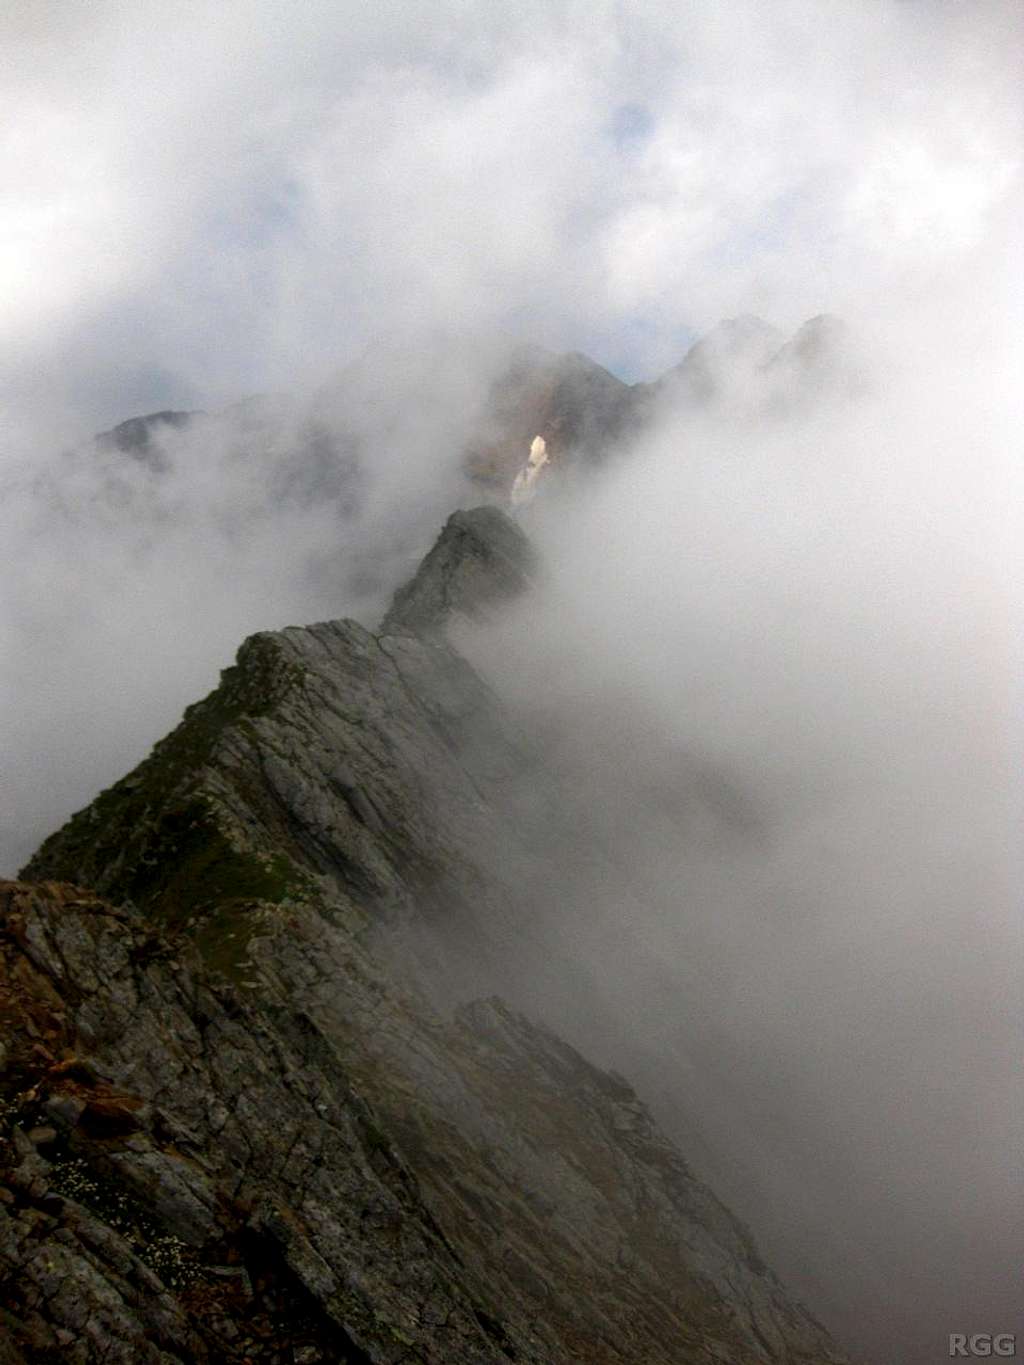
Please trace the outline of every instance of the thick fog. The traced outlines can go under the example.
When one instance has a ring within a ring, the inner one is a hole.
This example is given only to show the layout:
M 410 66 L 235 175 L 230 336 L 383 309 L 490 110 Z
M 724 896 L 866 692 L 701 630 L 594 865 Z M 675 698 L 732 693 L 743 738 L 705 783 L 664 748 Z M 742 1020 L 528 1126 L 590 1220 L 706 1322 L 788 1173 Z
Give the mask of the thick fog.
M 538 733 L 633 887 L 628 921 L 582 877 L 571 907 L 573 948 L 594 986 L 586 1010 L 546 1000 L 576 1041 L 630 1073 L 701 1169 L 753 1226 L 771 1262 L 877 1362 L 942 1359 L 948 1331 L 1022 1331 L 1019 1160 L 1021 1134 L 1019 861 L 1021 19 L 1015 0 L 853 0 L 621 5 L 610 0 L 489 5 L 117 3 L 72 7 L 31 0 L 0 17 L 4 315 L 0 319 L 0 871 L 10 876 L 52 828 L 145 754 L 254 630 L 351 613 L 372 622 L 453 505 L 475 499 L 460 465 L 492 380 L 520 341 L 584 352 L 626 380 L 654 380 L 722 319 L 757 313 L 786 335 L 819 313 L 842 317 L 836 367 L 793 353 L 771 373 L 725 365 L 717 398 L 665 403 L 598 479 L 568 481 L 546 467 L 521 521 L 542 550 L 543 585 L 505 619 L 465 637 L 465 649 Z M 144 458 L 90 438 L 126 418 L 164 408 L 207 414 L 155 432 Z
M 856 386 L 776 409 L 751 385 L 719 412 L 670 414 L 595 486 L 533 504 L 525 520 L 545 553 L 543 588 L 485 631 L 465 630 L 460 643 L 539 736 L 566 789 L 596 823 L 603 852 L 631 875 L 628 903 L 620 885 L 557 889 L 548 911 L 593 984 L 587 1007 L 542 988 L 541 1008 L 632 1076 L 716 1188 L 750 1219 L 773 1265 L 792 1279 L 849 1342 L 880 1360 L 934 1361 L 959 1323 L 1020 1325 L 1024 1225 L 1017 1154 L 1024 1110 L 1019 995 L 1022 967 L 1019 733 L 1020 532 L 1015 399 L 982 327 L 955 358 L 905 329 L 895 358 L 881 336 L 861 354 Z
M 391 337 L 315 390 L 249 400 L 180 425 L 155 424 L 142 450 L 123 450 L 109 437 L 14 466 L 3 479 L 6 575 L 2 587 L 2 751 L 6 801 L 0 813 L 0 870 L 11 876 L 52 829 L 137 762 L 179 720 L 184 707 L 211 689 L 243 638 L 253 631 L 351 614 L 371 625 L 379 621 L 395 587 L 409 575 L 450 511 L 469 496 L 459 458 L 487 393 L 487 379 L 509 348 L 500 338 L 474 346 L 420 333 L 413 345 Z

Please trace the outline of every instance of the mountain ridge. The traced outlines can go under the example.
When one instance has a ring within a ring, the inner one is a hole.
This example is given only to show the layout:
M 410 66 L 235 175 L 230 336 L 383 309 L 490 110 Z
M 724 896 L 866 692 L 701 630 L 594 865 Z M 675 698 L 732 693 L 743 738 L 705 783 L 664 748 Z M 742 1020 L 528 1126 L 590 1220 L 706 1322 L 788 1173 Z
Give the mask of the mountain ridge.
M 493 507 L 455 515 L 377 634 L 346 620 L 250 636 L 218 687 L 133 771 L 47 840 L 21 874 L 32 885 L 4 888 L 9 994 L 54 1002 L 73 1023 L 18 1079 L 6 1156 L 16 1194 L 0 1215 L 16 1224 L 0 1245 L 4 1297 L 12 1303 L 12 1273 L 29 1271 L 38 1296 L 15 1302 L 24 1331 L 55 1342 L 71 1321 L 116 1294 L 126 1352 L 164 1340 L 169 1361 L 216 1349 L 245 1314 L 200 1322 L 198 1347 L 174 1316 L 175 1286 L 151 1284 L 128 1260 L 97 1211 L 67 1215 L 47 1151 L 129 1187 L 185 1258 L 204 1287 L 225 1257 L 273 1294 L 311 1305 L 304 1360 L 672 1362 L 842 1362 L 823 1328 L 790 1298 L 757 1255 L 748 1233 L 695 1177 L 624 1081 L 587 1064 L 574 1049 L 493 998 L 450 1008 L 450 977 L 466 959 L 499 960 L 519 938 L 542 932 L 530 917 L 530 876 L 544 875 L 545 840 L 560 803 L 535 748 L 443 633 L 454 614 L 497 609 L 534 569 L 522 532 Z M 380 1159 L 409 1196 L 380 1223 L 399 1239 L 369 1267 L 314 1160 L 286 1179 L 298 1152 L 317 1145 L 317 1086 L 345 1139 L 330 1168 L 362 1219 L 378 1226 L 380 1199 L 357 1173 Z M 96 1111 L 97 1096 L 68 1093 L 62 1078 L 84 1043 L 94 1054 L 76 1085 L 130 1096 L 131 1124 L 99 1150 L 84 1116 Z M 23 1239 L 32 1227 L 65 1248 L 71 1301 L 51 1300 Z M 197 1052 L 183 1071 L 179 1041 L 204 1031 L 197 1007 L 235 1051 L 227 1071 Z M 314 1061 L 317 1075 L 284 1135 L 279 1085 Z M 242 1222 L 262 1250 L 245 1254 L 226 1213 L 242 1189 L 253 1208 Z M 252 1360 L 286 1360 L 293 1347 L 269 1329 Z M 396 1247 L 408 1235 L 421 1248 L 408 1275 Z M 547 970 L 571 990 L 571 967 L 552 952 Z M 201 1116 L 234 1113 L 230 1142 Z M 522 810 L 516 780 L 526 771 L 535 811 Z M 71 1359 L 100 1359 L 88 1332 Z M 107 1274 L 89 1249 L 112 1245 Z M 87 883 L 84 906 L 62 884 Z M 438 1275 L 456 1280 L 439 1298 Z
M 763 400 L 778 401 L 771 386 L 818 382 L 824 372 L 840 369 L 852 356 L 847 327 L 827 314 L 808 320 L 789 337 L 752 314 L 721 321 L 691 344 L 682 360 L 652 380 L 628 383 L 581 351 L 556 352 L 528 344 L 513 345 L 500 361 L 492 358 L 483 370 L 494 369 L 481 395 L 460 387 L 459 367 L 471 372 L 480 363 L 467 344 L 442 337 L 423 359 L 423 349 L 406 344 L 377 344 L 318 389 L 307 419 L 306 443 L 331 447 L 338 459 L 353 461 L 364 444 L 363 426 L 384 422 L 377 438 L 384 438 L 395 417 L 388 406 L 409 384 L 429 395 L 436 384 L 454 407 L 463 399 L 475 411 L 464 435 L 458 464 L 475 490 L 507 494 L 534 437 L 545 439 L 555 469 L 580 459 L 589 465 L 606 461 L 649 425 L 663 403 L 700 409 L 764 387 Z M 205 418 L 262 412 L 266 401 L 254 397 L 214 415 L 198 411 L 160 411 L 130 418 L 94 438 L 98 446 L 134 456 L 158 472 L 166 472 L 169 459 L 161 444 L 161 433 L 180 431 Z

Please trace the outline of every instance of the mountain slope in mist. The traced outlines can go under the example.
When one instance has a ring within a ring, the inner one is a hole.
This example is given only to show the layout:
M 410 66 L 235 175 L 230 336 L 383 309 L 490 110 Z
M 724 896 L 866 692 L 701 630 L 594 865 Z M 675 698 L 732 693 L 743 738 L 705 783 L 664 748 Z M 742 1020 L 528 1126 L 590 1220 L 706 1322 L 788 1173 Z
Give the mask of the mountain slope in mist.
M 464 672 L 429 678 L 430 713 L 446 742 L 420 756 L 451 784 L 436 791 L 414 765 L 397 784 L 346 759 L 327 777 L 365 854 L 363 898 L 394 890 L 406 956 L 430 960 L 436 1007 L 498 994 L 601 1064 L 629 1075 L 700 1177 L 751 1224 L 768 1260 L 847 1341 L 878 1360 L 924 1365 L 972 1314 L 1004 1326 L 1018 1312 L 1019 1188 L 1010 1157 L 1017 1118 L 1015 830 L 1003 641 L 1006 509 L 998 367 L 984 386 L 977 347 L 954 355 L 936 333 L 922 350 L 869 349 L 824 317 L 784 342 L 748 318 L 725 324 L 681 366 L 695 377 L 627 387 L 579 359 L 452 343 L 380 347 L 315 394 L 253 399 L 179 427 L 152 423 L 159 468 L 117 448 L 89 446 L 40 476 L 17 544 L 19 574 L 4 581 L 13 648 L 0 652 L 12 721 L 5 743 L 5 843 L 25 857 L 44 835 L 139 759 L 244 634 L 305 619 L 379 621 L 394 584 L 409 581 L 394 610 L 402 667 L 414 666 L 401 617 L 432 630 L 458 594 L 503 565 L 502 606 L 475 603 L 450 624 L 455 646 L 503 704 L 467 701 Z M 551 448 L 532 503 L 517 513 L 540 553 L 519 563 L 514 532 L 489 547 L 476 536 L 496 509 L 455 517 L 421 575 L 408 577 L 452 506 L 504 501 L 536 435 Z M 265 814 L 327 876 L 345 876 L 313 782 L 303 784 L 289 762 L 266 765 L 287 794 Z M 128 868 L 162 786 L 110 826 L 102 860 L 93 825 L 63 861 L 87 880 Z M 379 809 L 399 815 L 415 855 L 417 914 L 406 914 Z M 245 872 L 239 901 L 282 892 L 273 866 Z M 463 735 L 471 785 L 450 764 L 453 728 Z M 490 442 L 492 482 L 473 476 L 473 452 Z M 618 442 L 566 439 L 618 421 Z M 188 861 L 187 825 L 167 845 Z M 358 748 L 371 761 L 385 719 Z M 285 815 L 295 797 L 309 825 Z M 379 779 L 382 808 L 363 798 Z M 596 393 L 593 423 L 577 414 Z
M 540 885 L 562 879 L 567 852 L 627 892 L 621 868 L 588 834 L 544 754 L 442 634 L 448 622 L 486 617 L 539 572 L 523 534 L 492 507 L 456 515 L 377 635 L 344 620 L 250 638 L 216 690 L 142 764 L 47 841 L 23 874 L 40 885 L 5 888 L 5 1002 L 10 1018 L 30 1019 L 44 1046 L 16 1028 L 5 1153 L 17 1198 L 0 1209 L 4 1290 L 26 1358 L 74 1336 L 78 1359 L 227 1359 L 279 1360 L 281 1349 L 301 1348 L 304 1360 L 612 1362 L 837 1362 L 843 1358 L 822 1327 L 783 1290 L 739 1222 L 692 1173 L 623 1078 L 598 1071 L 566 1044 L 495 999 L 467 999 L 533 939 L 553 991 L 586 992 L 571 954 L 571 924 L 551 935 L 535 904 Z M 85 883 L 127 909 L 118 911 L 54 881 Z M 49 1297 L 45 1257 L 60 1259 L 63 1292 Z M 294 1325 L 279 1321 L 285 1304 L 302 1308 Z
M 372 501 L 371 489 L 388 483 L 395 451 L 408 463 L 424 464 L 417 513 L 424 525 L 434 502 L 489 494 L 506 499 L 535 436 L 544 439 L 552 473 L 594 468 L 643 437 L 665 403 L 699 413 L 711 405 L 740 400 L 765 404 L 815 391 L 824 372 L 847 369 L 852 357 L 844 326 L 834 318 L 812 318 L 792 338 L 750 315 L 724 321 L 692 345 L 682 362 L 652 383 L 626 384 L 581 353 L 556 354 L 533 345 L 476 344 L 448 335 L 379 343 L 304 400 L 284 396 L 250 399 L 218 414 L 163 411 L 129 419 L 96 438 L 97 451 L 127 453 L 161 474 L 196 457 L 197 447 L 224 464 L 223 500 L 248 499 L 253 469 L 258 470 L 266 513 L 290 503 L 337 503 L 353 523 Z M 393 489 L 408 503 L 414 488 L 408 467 Z
M 592 361 L 498 339 L 438 334 L 381 341 L 326 382 L 246 399 L 220 411 L 133 416 L 95 441 L 5 474 L 5 543 L 16 570 L 0 583 L 0 683 L 11 722 L 4 737 L 5 786 L 17 795 L 0 815 L 0 869 L 11 874 L 51 828 L 142 756 L 194 696 L 210 688 L 223 658 L 248 633 L 301 620 L 345 614 L 367 623 L 378 620 L 396 586 L 407 579 L 451 509 L 489 499 L 503 505 L 536 435 L 545 438 L 550 456 L 541 483 L 573 481 L 627 453 L 659 410 L 655 386 L 624 384 Z

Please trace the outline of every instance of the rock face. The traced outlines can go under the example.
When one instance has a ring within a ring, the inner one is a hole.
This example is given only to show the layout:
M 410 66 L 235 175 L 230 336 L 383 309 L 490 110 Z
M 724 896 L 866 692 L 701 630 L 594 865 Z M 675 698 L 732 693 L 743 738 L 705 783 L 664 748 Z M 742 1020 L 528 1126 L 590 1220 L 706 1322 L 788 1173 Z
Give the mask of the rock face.
M 0 887 L 3 957 L 0 999 L 14 1031 L 8 1071 L 23 1087 L 10 1119 L 43 1116 L 51 1128 L 15 1126 L 6 1134 L 2 1160 L 9 1198 L 0 1205 L 0 1268 L 12 1359 L 133 1362 L 282 1360 L 479 1362 L 548 1359 L 521 1325 L 513 1341 L 499 1321 L 493 1296 L 464 1265 L 431 1216 L 413 1175 L 354 1088 L 339 1054 L 300 1006 L 281 997 L 215 985 L 132 917 L 72 888 Z
M 533 552 L 526 537 L 513 522 L 494 507 L 483 507 L 454 513 L 413 578 L 399 590 L 381 626 L 381 634 L 404 632 L 419 634 L 443 628 L 455 614 L 476 617 L 493 605 L 518 596 L 528 584 L 535 566 Z
M 491 997 L 448 1009 L 446 992 L 460 943 L 487 957 L 531 931 L 529 890 L 557 793 L 540 779 L 538 756 L 442 631 L 451 614 L 485 611 L 528 579 L 533 561 L 519 530 L 492 508 L 453 516 L 411 585 L 399 593 L 379 635 L 344 620 L 251 637 L 220 684 L 142 764 L 47 841 L 16 883 L 0 892 L 3 957 L 0 1004 L 7 1042 L 5 1170 L 10 1193 L 0 1205 L 0 1302 L 10 1326 L 9 1359 L 279 1361 L 643 1363 L 841 1362 L 841 1354 L 760 1260 L 745 1229 L 691 1173 L 624 1079 L 597 1070 L 557 1037 Z M 531 810 L 517 800 L 522 772 L 530 771 Z
M 467 445 L 466 467 L 475 482 L 507 491 L 525 461 L 533 438 L 542 436 L 556 468 L 572 457 L 591 463 L 603 459 L 618 446 L 637 416 L 637 399 L 644 386 L 628 386 L 581 353 L 556 355 L 534 347 L 522 348 L 492 384 L 478 429 Z

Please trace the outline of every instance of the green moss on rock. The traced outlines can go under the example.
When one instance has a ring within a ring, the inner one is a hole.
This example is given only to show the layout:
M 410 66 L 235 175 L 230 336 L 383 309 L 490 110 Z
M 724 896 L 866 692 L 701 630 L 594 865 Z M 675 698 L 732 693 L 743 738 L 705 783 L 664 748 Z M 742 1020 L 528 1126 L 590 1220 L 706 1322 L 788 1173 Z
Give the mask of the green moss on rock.
M 239 651 L 235 666 L 223 671 L 218 689 L 187 709 L 178 728 L 155 746 L 147 760 L 101 795 L 46 841 L 21 874 L 27 880 L 62 879 L 93 887 L 114 900 L 129 900 L 173 929 L 195 919 L 204 922 L 197 936 L 220 967 L 235 971 L 249 935 L 225 928 L 225 922 L 251 923 L 248 907 L 275 904 L 316 894 L 315 884 L 282 853 L 266 855 L 246 847 L 227 812 L 210 793 L 210 778 L 216 772 L 218 752 L 229 732 L 239 733 L 251 745 L 256 735 L 254 723 L 303 684 L 303 672 L 271 634 L 248 638 Z

